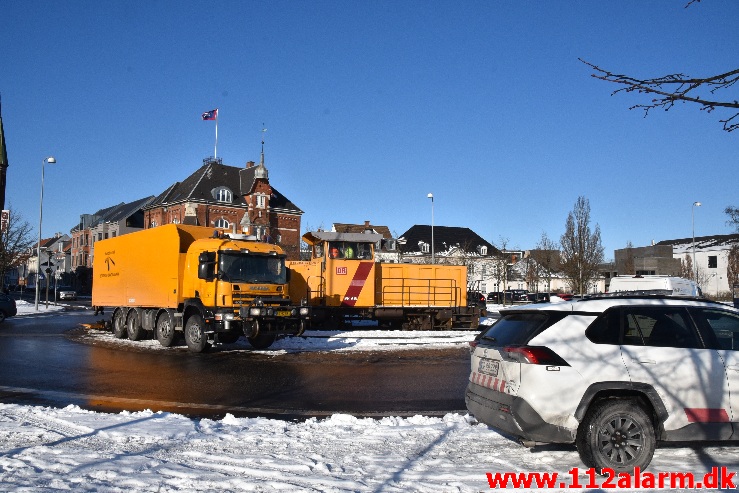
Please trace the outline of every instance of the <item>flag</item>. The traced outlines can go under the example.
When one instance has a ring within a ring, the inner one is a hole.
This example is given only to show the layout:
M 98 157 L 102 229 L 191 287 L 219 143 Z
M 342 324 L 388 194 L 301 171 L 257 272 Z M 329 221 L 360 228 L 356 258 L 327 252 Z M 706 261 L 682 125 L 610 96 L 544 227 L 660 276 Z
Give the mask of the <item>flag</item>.
M 218 109 L 213 110 L 202 113 L 202 120 L 216 120 L 218 115 Z

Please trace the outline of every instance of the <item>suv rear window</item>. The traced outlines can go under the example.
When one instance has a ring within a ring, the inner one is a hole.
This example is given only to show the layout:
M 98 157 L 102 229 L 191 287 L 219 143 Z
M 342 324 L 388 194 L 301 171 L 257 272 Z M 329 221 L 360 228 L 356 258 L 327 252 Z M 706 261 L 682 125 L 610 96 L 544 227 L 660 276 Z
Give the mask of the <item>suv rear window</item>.
M 538 311 L 536 312 L 507 314 L 485 331 L 478 336 L 478 340 L 482 340 L 492 343 L 497 346 L 520 345 L 525 345 L 534 337 L 564 317 L 569 313 L 563 312 L 550 313 Z

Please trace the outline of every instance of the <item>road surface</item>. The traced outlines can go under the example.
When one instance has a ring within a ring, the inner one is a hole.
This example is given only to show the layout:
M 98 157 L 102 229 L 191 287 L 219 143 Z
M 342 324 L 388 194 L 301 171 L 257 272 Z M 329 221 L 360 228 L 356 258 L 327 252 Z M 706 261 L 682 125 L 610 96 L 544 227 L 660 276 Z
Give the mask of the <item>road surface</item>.
M 463 397 L 469 371 L 469 353 L 466 348 L 422 349 L 395 351 L 319 352 L 275 354 L 245 350 L 216 349 L 204 354 L 194 354 L 180 348 L 149 350 L 132 343 L 125 347 L 79 341 L 79 324 L 95 320 L 89 309 L 19 317 L 6 320 L 0 327 L 0 401 L 55 406 L 75 405 L 97 411 L 143 410 L 168 411 L 194 416 L 218 417 L 230 413 L 236 416 L 304 417 L 330 415 L 338 412 L 366 416 L 426 414 L 439 415 L 465 409 Z

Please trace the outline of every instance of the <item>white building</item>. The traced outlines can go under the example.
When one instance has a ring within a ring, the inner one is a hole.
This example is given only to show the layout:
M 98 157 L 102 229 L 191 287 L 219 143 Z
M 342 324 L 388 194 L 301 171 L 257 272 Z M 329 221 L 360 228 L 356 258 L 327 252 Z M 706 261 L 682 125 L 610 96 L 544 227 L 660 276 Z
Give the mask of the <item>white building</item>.
M 674 258 L 679 259 L 684 262 L 687 254 L 693 266 L 693 271 L 697 272 L 696 280 L 705 294 L 715 296 L 732 290 L 728 277 L 728 258 L 729 250 L 735 245 L 739 245 L 739 234 L 732 234 L 728 235 L 720 235 L 696 237 L 694 244 L 692 238 L 660 241 L 656 245 L 672 245 Z M 696 262 L 692 261 L 694 255 Z

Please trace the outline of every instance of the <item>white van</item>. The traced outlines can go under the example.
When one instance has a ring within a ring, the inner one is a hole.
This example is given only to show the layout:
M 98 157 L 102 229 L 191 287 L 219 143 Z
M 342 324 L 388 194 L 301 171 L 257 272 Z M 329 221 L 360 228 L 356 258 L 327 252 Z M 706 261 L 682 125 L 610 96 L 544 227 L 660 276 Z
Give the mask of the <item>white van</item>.
M 621 275 L 611 279 L 609 288 L 609 292 L 639 291 L 640 292 L 647 291 L 670 295 L 700 297 L 702 293 L 696 282 L 685 278 L 657 275 L 638 275 L 634 276 L 628 275 Z

